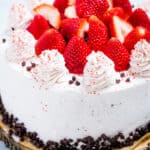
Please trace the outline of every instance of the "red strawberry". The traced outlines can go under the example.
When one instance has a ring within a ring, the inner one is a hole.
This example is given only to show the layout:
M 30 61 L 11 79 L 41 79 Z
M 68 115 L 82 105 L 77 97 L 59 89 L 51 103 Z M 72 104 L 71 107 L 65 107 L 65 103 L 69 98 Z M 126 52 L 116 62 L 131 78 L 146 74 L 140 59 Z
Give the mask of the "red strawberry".
M 88 30 L 88 21 L 87 23 L 86 19 L 78 18 L 73 18 L 71 19 L 65 19 L 62 21 L 61 30 L 62 35 L 66 38 L 67 38 L 67 40 L 72 38 L 72 37 L 76 35 L 82 37 L 84 37 L 84 32 Z
M 125 37 L 133 28 L 131 24 L 127 22 L 123 19 L 119 18 L 121 17 L 115 16 L 112 18 L 112 20 L 109 25 L 111 34 L 112 37 L 116 37 L 118 39 L 122 42 L 123 42 Z
M 34 39 L 39 39 L 39 38 L 46 30 L 50 29 L 50 26 L 48 22 L 43 16 L 39 15 L 35 15 L 33 20 L 32 20 L 30 24 L 27 28 L 27 30 L 36 38 Z
M 146 29 L 142 27 L 138 26 L 130 32 L 126 37 L 124 42 L 124 46 L 129 50 L 129 52 L 133 49 L 135 44 L 141 39 L 145 39 L 150 42 L 150 31 L 149 31 Z
M 131 15 L 128 20 L 129 20 L 129 21 L 134 27 L 138 26 L 142 26 L 148 29 L 149 31 L 150 29 L 150 20 L 148 16 L 144 10 L 140 8 L 138 8 L 135 10 L 134 11 Z
M 122 7 L 127 16 L 129 16 L 132 12 L 132 6 L 129 0 L 113 0 L 113 6 L 116 7 Z
M 86 58 L 90 53 L 91 51 L 83 39 L 83 38 L 76 36 L 74 36 L 69 42 L 66 48 L 65 47 L 64 56 L 66 63 L 66 67 L 69 69 L 70 73 L 81 74 L 83 73 L 83 70 L 85 65 L 87 61 Z
M 108 40 L 108 30 L 105 24 L 95 16 L 91 16 L 89 19 L 89 24 L 88 39 L 88 44 L 91 49 L 96 51 L 98 50 L 102 50 L 103 46 L 105 45 Z
M 109 9 L 104 13 L 103 17 L 103 21 L 106 23 L 108 23 L 112 20 L 113 16 L 119 16 L 119 17 L 124 19 L 125 17 L 124 10 L 120 7 L 115 7 L 110 9 Z
M 109 7 L 108 1 L 106 0 L 76 0 L 76 7 L 77 15 L 80 17 L 87 18 L 91 16 L 92 15 L 94 15 L 100 18 L 102 17 L 104 13 Z
M 58 9 L 60 13 L 64 13 L 65 8 L 68 6 L 68 0 L 55 0 L 53 4 L 53 6 L 54 6 Z
M 42 51 L 47 50 L 56 49 L 60 52 L 63 53 L 65 46 L 65 41 L 60 33 L 55 29 L 50 29 L 48 30 L 40 37 L 35 46 L 35 50 L 37 55 L 40 55 Z
M 108 42 L 106 46 L 104 51 L 105 55 L 106 55 L 113 61 L 115 65 L 115 69 L 116 71 L 120 71 L 127 70 L 129 68 L 129 64 L 130 56 L 128 51 L 123 45 L 120 41 L 114 38 L 111 38 Z

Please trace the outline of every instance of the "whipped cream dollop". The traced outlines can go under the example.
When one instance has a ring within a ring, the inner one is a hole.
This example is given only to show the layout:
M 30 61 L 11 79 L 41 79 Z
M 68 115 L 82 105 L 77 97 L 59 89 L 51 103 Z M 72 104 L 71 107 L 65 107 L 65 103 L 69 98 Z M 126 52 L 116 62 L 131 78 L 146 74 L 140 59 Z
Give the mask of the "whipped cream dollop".
M 6 57 L 8 61 L 15 63 L 19 63 L 23 61 L 25 61 L 29 59 L 35 55 L 35 47 L 34 49 L 36 41 L 32 35 L 27 31 L 23 29 L 18 29 L 14 31 L 13 31 L 10 36 L 9 46 L 6 51 Z
M 33 17 L 32 13 L 30 12 L 26 6 L 22 3 L 14 3 L 11 8 L 9 16 L 10 20 L 9 25 L 12 27 L 17 28 L 22 27 L 20 28 L 25 28 L 29 23 L 32 19 Z
M 143 39 L 141 40 L 135 44 L 133 51 L 132 49 L 131 57 L 130 66 L 130 70 L 129 70 L 132 75 L 135 76 L 139 77 L 150 78 L 150 43 L 149 43 L 145 40 Z
M 84 69 L 83 81 L 83 85 L 84 85 L 86 90 L 89 92 L 99 92 L 103 89 L 108 87 L 115 83 L 115 78 L 118 74 L 114 69 L 114 63 L 102 52 L 95 52 L 93 51 L 87 58 L 87 63 Z
M 63 56 L 56 50 L 44 50 L 40 56 L 39 56 L 38 60 L 38 64 L 36 64 L 36 67 L 32 69 L 31 73 L 34 79 L 39 83 L 41 87 L 43 87 L 47 88 L 54 85 L 55 84 L 63 82 L 63 78 L 68 74 L 68 71 L 65 66 L 65 62 Z

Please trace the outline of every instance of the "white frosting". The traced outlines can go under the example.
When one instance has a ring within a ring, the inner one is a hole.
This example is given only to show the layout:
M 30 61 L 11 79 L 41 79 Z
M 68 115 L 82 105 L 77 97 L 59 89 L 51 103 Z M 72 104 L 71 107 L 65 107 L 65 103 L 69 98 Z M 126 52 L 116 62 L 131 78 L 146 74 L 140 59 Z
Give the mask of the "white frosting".
M 40 85 L 40 86 L 44 86 L 46 88 L 50 87 L 55 84 L 58 83 L 62 82 L 63 78 L 65 78 L 66 75 L 67 77 L 68 71 L 65 66 L 65 62 L 63 56 L 56 50 L 45 50 L 47 51 L 43 51 L 41 55 L 40 55 L 38 59 L 38 64 L 36 64 L 36 67 L 31 70 L 31 73 L 33 77 Z
M 135 76 L 147 78 L 150 78 L 150 44 L 145 40 L 141 40 L 138 42 L 137 43 L 132 51 L 130 64 L 131 68 L 130 66 L 130 72 Z
M 28 12 L 28 9 L 26 7 L 23 3 L 14 3 L 11 8 L 9 16 L 10 20 L 9 25 L 12 27 L 16 28 L 20 27 L 24 27 L 25 28 L 29 23 L 33 17 L 33 16 L 29 10 Z
M 87 63 L 84 69 L 83 83 L 85 87 L 85 89 L 89 92 L 99 92 L 103 89 L 109 86 L 110 86 L 115 83 L 116 77 L 118 74 L 115 72 L 114 67 L 114 63 L 102 52 L 95 52 L 93 51 L 87 58 Z
M 11 33 L 10 38 L 10 42 L 6 52 L 6 56 L 8 60 L 8 61 L 16 63 L 19 63 L 25 60 L 29 59 L 35 55 L 35 42 L 36 42 L 33 36 L 27 31 L 23 29 L 18 29 L 12 32 Z

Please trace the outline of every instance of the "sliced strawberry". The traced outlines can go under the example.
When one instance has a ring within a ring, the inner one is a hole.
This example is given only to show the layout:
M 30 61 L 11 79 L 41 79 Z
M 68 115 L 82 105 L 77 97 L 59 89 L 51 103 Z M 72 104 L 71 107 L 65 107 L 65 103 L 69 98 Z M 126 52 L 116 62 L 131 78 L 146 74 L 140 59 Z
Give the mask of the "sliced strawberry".
M 68 5 L 70 6 L 75 5 L 76 1 L 77 0 L 68 0 Z
M 96 51 L 98 50 L 102 50 L 103 46 L 105 45 L 108 40 L 108 30 L 105 24 L 95 16 L 91 16 L 89 19 L 89 24 L 88 39 L 88 44 L 91 49 Z
M 124 20 L 117 16 L 114 16 L 112 19 L 112 20 L 109 25 L 111 34 L 112 37 L 116 37 L 118 39 L 122 42 L 123 42 L 126 35 L 133 29 L 132 25 Z
M 63 53 L 65 46 L 65 41 L 61 34 L 55 29 L 50 29 L 48 30 L 40 37 L 35 46 L 35 50 L 37 55 L 40 55 L 42 51 L 46 50 L 56 49 L 60 52 Z
M 127 16 L 129 16 L 132 12 L 132 6 L 129 0 L 113 0 L 113 6 L 116 7 L 122 7 Z
M 64 16 L 67 18 L 78 18 L 77 14 L 76 13 L 76 9 L 74 5 L 73 6 L 69 6 L 65 9 Z
M 53 6 L 54 6 L 58 9 L 60 13 L 64 13 L 65 8 L 68 6 L 68 0 L 56 0 L 53 2 Z
M 135 9 L 134 11 L 131 15 L 128 20 L 134 27 L 138 26 L 142 26 L 148 29 L 149 31 L 150 29 L 150 20 L 148 16 L 144 10 L 140 8 Z
M 39 38 L 46 30 L 50 29 L 50 26 L 48 22 L 43 16 L 39 15 L 35 15 L 33 20 L 32 20 L 30 24 L 27 28 L 27 30 L 36 38 L 34 39 L 39 39 Z
M 118 39 L 112 38 L 108 41 L 108 42 L 104 50 L 105 55 L 106 55 L 113 61 L 115 65 L 115 69 L 116 71 L 120 71 L 127 70 L 129 68 L 129 64 L 130 56 L 128 51 Z
M 106 0 L 76 0 L 76 7 L 77 15 L 80 17 L 87 18 L 91 16 L 92 15 L 94 15 L 100 18 L 102 17 L 104 13 L 109 7 L 108 1 Z
M 130 53 L 131 51 L 134 47 L 135 44 L 141 39 L 146 39 L 149 43 L 150 41 L 150 31 L 149 31 L 146 29 L 140 26 L 138 26 L 130 32 L 126 37 L 124 42 L 124 46 L 129 50 Z
M 53 6 L 48 4 L 43 4 L 39 5 L 33 9 L 34 12 L 39 14 L 43 16 L 49 21 L 50 25 L 51 25 L 57 29 L 60 27 L 61 19 L 61 15 L 56 7 Z
M 86 19 L 82 18 L 73 18 L 71 19 L 65 19 L 62 21 L 61 28 L 61 32 L 64 37 L 68 40 L 72 38 L 72 37 L 76 35 L 82 37 L 84 37 L 84 33 L 88 30 L 88 23 Z
M 83 38 L 76 36 L 74 36 L 69 42 L 66 48 L 65 49 L 64 53 L 65 63 L 66 61 L 66 66 L 70 72 L 70 73 L 81 74 L 83 73 L 83 70 L 85 65 L 87 61 L 86 58 L 90 53 L 91 51 L 86 43 L 83 39 Z
M 108 23 L 112 20 L 113 16 L 118 16 L 123 19 L 125 18 L 125 14 L 123 9 L 120 7 L 115 7 L 110 9 L 109 9 L 104 13 L 103 17 L 103 21 L 106 23 Z

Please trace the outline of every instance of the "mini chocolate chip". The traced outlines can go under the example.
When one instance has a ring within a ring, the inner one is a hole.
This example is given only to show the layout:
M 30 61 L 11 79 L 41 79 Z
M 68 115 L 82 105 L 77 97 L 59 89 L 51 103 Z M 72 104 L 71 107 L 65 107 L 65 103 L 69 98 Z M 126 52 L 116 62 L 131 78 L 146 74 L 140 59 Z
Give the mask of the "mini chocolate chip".
M 24 60 L 21 65 L 24 67 L 26 64 L 26 62 Z
M 2 42 L 5 43 L 6 41 L 6 39 L 2 39 Z
M 125 73 L 123 72 L 124 73 L 120 73 L 120 77 L 123 78 L 125 77 Z
M 36 66 L 36 64 L 35 63 L 31 63 L 32 68 L 35 68 Z
M 80 82 L 78 81 L 75 82 L 76 86 L 80 86 Z
M 10 29 L 13 31 L 16 29 L 13 27 Z
M 74 76 L 72 76 L 72 81 L 76 81 L 76 77 Z
M 126 82 L 130 82 L 130 78 L 128 78 L 127 77 Z
M 70 85 L 74 83 L 73 82 L 72 80 L 69 80 L 69 83 Z
M 116 79 L 116 83 L 119 84 L 120 83 L 120 79 Z
M 30 72 L 32 68 L 33 67 L 27 67 L 26 70 Z

